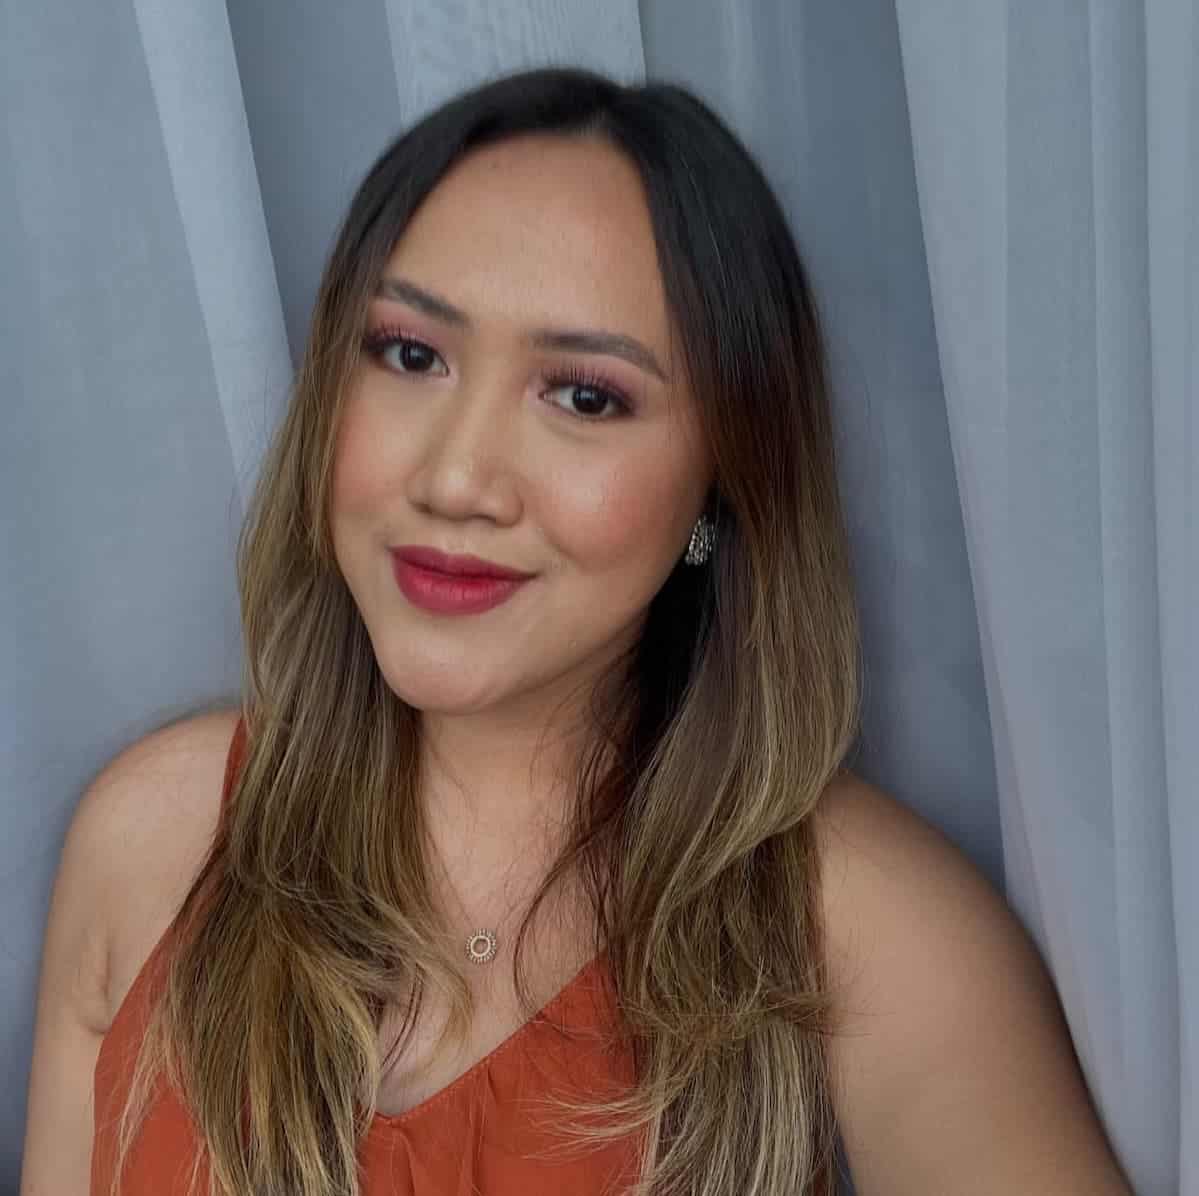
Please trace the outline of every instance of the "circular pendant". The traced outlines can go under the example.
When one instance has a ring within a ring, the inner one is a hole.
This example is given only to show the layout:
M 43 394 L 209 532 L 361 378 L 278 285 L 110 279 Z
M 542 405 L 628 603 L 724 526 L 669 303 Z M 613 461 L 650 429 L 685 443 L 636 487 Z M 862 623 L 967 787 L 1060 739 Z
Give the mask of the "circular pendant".
M 497 949 L 496 935 L 491 931 L 480 929 L 470 936 L 467 942 L 467 956 L 474 963 L 484 963 L 489 961 L 495 956 Z

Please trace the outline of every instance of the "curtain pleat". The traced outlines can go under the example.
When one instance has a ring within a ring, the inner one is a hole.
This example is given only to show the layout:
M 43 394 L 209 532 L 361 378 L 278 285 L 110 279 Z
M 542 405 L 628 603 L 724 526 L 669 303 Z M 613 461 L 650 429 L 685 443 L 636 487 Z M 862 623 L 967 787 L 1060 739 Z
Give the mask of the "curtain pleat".
M 1194 730 L 1199 701 L 1194 610 L 1197 586 L 1194 469 L 1199 447 L 1194 425 L 1196 294 L 1196 15 L 1193 5 L 1048 4 L 1033 6 L 899 0 L 897 7 L 940 359 L 976 593 L 997 760 L 1009 899 L 1033 931 L 1054 973 L 1085 1073 L 1114 1144 L 1139 1193 L 1199 1192 L 1194 1081 L 1197 1027 L 1194 845 L 1199 769 Z

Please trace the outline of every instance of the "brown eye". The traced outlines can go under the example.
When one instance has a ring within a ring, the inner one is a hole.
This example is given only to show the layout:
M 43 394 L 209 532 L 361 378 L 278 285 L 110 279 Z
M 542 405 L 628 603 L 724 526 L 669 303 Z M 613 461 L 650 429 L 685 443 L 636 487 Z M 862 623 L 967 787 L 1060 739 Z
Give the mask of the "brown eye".
M 398 362 L 406 371 L 417 372 L 428 372 L 432 367 L 438 355 L 430 348 L 420 342 L 410 341 L 402 341 L 397 344 L 392 359 Z
M 599 422 L 615 419 L 632 414 L 632 404 L 625 395 L 600 377 L 578 368 L 572 368 L 546 380 L 549 387 L 546 393 L 563 392 L 567 397 L 567 404 L 553 403 L 578 419 Z
M 414 374 L 447 373 L 448 369 L 435 370 L 435 364 L 439 362 L 444 366 L 439 354 L 430 346 L 423 342 L 386 329 L 369 332 L 363 339 L 363 349 L 393 372 L 404 374 Z

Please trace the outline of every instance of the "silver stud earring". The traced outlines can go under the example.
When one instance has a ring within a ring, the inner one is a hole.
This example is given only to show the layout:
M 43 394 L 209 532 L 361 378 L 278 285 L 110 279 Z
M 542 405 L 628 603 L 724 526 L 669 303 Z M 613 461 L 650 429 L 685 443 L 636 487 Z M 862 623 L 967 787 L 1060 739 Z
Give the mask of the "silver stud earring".
M 701 565 L 709 558 L 715 542 L 715 525 L 707 516 L 701 515 L 694 526 L 684 561 L 690 565 Z

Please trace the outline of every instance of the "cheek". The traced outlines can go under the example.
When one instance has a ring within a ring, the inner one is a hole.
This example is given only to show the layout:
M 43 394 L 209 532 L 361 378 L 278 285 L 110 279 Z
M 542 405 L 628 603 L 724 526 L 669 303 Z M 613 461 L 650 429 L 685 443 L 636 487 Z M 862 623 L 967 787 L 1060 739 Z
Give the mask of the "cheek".
M 386 438 L 376 435 L 369 414 L 369 405 L 361 401 L 348 400 L 342 412 L 335 444 L 331 496 L 333 525 L 368 515 L 384 492 L 390 479 L 395 477 L 395 463 L 389 461 L 383 446 L 388 443 Z
M 395 439 L 379 435 L 378 420 L 371 418 L 369 403 L 348 401 L 341 414 L 334 449 L 329 501 L 329 520 L 333 553 L 343 577 L 362 602 L 364 596 L 358 588 L 376 567 L 373 562 L 381 536 L 380 512 L 394 508 L 394 486 L 402 464 L 394 459 Z
M 662 457 L 628 464 L 590 476 L 581 472 L 564 481 L 557 506 L 562 537 L 569 542 L 570 553 L 581 566 L 599 571 L 628 564 L 642 571 L 646 568 L 657 571 L 674 557 L 675 541 L 680 534 L 676 512 L 680 504 L 678 485 Z

